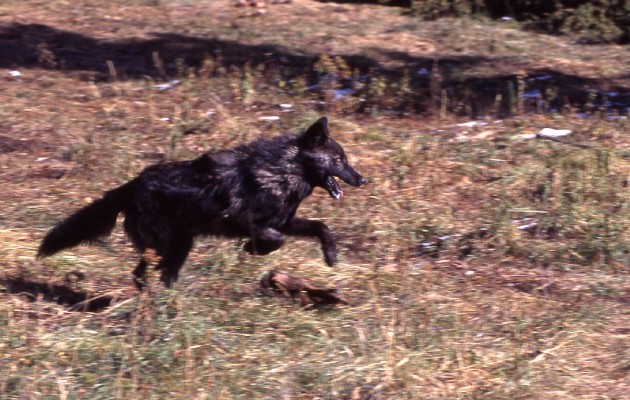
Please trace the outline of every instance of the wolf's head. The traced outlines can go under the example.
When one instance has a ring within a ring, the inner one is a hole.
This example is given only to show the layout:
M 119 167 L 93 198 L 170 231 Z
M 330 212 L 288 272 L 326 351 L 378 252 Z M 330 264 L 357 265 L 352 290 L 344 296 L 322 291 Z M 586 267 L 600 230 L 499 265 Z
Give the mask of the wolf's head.
M 334 177 L 338 177 L 346 183 L 353 186 L 358 187 L 366 183 L 366 180 L 356 171 L 349 164 L 343 148 L 334 140 L 330 136 L 328 128 L 328 122 L 326 117 L 322 117 L 310 126 L 298 139 L 298 144 L 305 172 L 309 181 L 315 186 L 321 187 L 328 191 L 331 197 L 339 199 L 343 196 L 343 192 Z

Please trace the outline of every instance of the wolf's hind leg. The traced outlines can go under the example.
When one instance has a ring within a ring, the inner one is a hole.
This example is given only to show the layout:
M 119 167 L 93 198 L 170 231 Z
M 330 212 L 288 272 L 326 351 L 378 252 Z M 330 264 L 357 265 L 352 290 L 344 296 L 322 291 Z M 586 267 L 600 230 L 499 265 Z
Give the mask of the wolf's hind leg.
M 133 272 L 134 278 L 134 284 L 138 290 L 142 290 L 146 286 L 145 277 L 147 266 L 148 265 L 143 256 L 139 263 Z
M 265 228 L 257 231 L 250 240 L 245 243 L 244 250 L 251 254 L 262 255 L 266 255 L 280 248 L 284 243 L 284 236 L 278 231 L 272 228 Z
M 155 269 L 162 271 L 161 272 L 161 280 L 166 287 L 170 288 L 173 282 L 178 279 L 179 271 L 184 263 L 192 247 L 193 241 L 192 236 L 182 235 L 178 236 L 174 234 L 176 237 L 171 240 L 168 244 L 170 247 L 162 252 L 164 254 L 158 254 L 161 258 Z
M 323 223 L 324 222 L 295 217 L 289 223 L 282 227 L 281 232 L 290 235 L 296 236 L 315 237 L 319 239 L 321 244 L 324 255 L 325 262 L 330 266 L 334 265 L 337 261 L 337 250 L 335 241 L 329 228 Z

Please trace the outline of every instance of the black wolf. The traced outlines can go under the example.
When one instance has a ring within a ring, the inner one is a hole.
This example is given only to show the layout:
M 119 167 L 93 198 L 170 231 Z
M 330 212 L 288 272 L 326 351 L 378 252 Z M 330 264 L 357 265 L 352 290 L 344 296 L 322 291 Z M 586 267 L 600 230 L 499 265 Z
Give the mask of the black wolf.
M 336 245 L 330 230 L 324 223 L 294 216 L 300 204 L 317 187 L 324 188 L 335 200 L 344 195 L 334 176 L 357 188 L 365 183 L 365 179 L 349 165 L 343 148 L 330 137 L 326 116 L 322 117 L 299 135 L 286 135 L 270 139 L 260 138 L 232 149 L 204 154 L 195 160 L 161 163 L 150 166 L 132 180 L 115 189 L 106 192 L 102 198 L 79 210 L 53 228 L 46 236 L 39 247 L 38 258 L 48 256 L 65 249 L 109 235 L 116 223 L 116 216 L 122 212 L 125 216 L 124 229 L 140 254 L 152 248 L 160 258 L 156 268 L 161 271 L 161 279 L 168 288 L 176 278 L 193 244 L 193 237 L 197 235 L 215 235 L 250 238 L 243 247 L 248 253 L 264 255 L 278 249 L 284 244 L 284 235 L 315 237 L 320 241 L 326 263 L 332 266 L 337 260 Z M 143 257 L 133 272 L 137 287 L 143 288 L 147 261 Z

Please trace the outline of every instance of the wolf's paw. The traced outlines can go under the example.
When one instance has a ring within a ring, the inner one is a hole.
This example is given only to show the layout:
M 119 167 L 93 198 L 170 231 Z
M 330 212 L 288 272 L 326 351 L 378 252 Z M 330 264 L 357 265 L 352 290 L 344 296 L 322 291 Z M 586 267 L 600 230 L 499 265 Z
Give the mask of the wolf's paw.
M 244 250 L 250 254 L 255 255 L 266 255 L 276 250 L 282 246 L 283 241 L 267 241 L 259 240 L 255 241 L 251 239 L 246 242 L 244 246 Z
M 141 291 L 147 286 L 145 281 L 144 278 L 134 276 L 132 279 L 133 279 L 133 282 L 137 290 Z
M 255 247 L 254 244 L 252 240 L 248 240 L 243 247 L 244 250 L 248 253 L 253 255 L 254 254 L 259 254 L 255 251 Z

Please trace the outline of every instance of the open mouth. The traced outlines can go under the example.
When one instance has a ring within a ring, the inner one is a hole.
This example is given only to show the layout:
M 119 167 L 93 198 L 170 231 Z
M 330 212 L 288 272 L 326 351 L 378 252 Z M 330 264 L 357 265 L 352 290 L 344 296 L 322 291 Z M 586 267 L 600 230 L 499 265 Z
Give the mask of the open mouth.
M 331 197 L 338 200 L 343 196 L 343 192 L 340 187 L 336 180 L 332 176 L 328 176 L 325 181 L 325 188 L 328 192 Z

